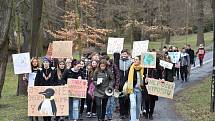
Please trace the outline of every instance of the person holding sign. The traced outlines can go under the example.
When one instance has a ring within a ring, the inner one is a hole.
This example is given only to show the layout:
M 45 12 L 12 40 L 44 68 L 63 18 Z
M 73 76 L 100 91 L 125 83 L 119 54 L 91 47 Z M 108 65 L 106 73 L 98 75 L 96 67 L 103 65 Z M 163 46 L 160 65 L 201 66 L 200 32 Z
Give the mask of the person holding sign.
M 130 110 L 131 120 L 129 121 L 139 121 L 140 117 L 141 106 L 142 98 L 142 90 L 144 87 L 143 76 L 144 78 L 144 69 L 140 62 L 141 61 L 139 56 L 134 58 L 134 62 L 131 66 L 129 70 L 128 79 L 127 89 L 127 93 L 131 95 L 129 95 L 130 101 Z
M 62 80 L 63 80 L 65 84 L 67 84 L 67 80 L 70 78 L 75 79 L 81 79 L 83 78 L 83 74 L 80 69 L 81 67 L 80 63 L 79 61 L 75 61 L 74 63 L 73 61 L 73 68 L 65 70 L 64 74 L 63 72 Z M 79 100 L 81 99 L 77 98 L 69 97 L 69 120 L 75 120 L 75 121 L 79 119 L 79 103 L 80 101 Z
M 39 66 L 40 66 L 38 58 L 34 57 L 31 59 L 31 64 L 32 72 L 33 74 L 37 74 L 39 70 Z M 30 118 L 29 116 L 30 121 L 34 121 L 34 118 L 35 118 L 35 121 L 38 121 L 38 117 L 35 117 L 30 116 Z M 29 80 L 28 78 L 28 83 L 32 83 L 30 81 L 35 81 L 35 77 L 34 80 Z M 24 75 L 23 80 L 26 80 L 27 81 L 26 75 L 25 77 Z M 34 86 L 34 82 L 32 82 L 33 86 Z
M 87 97 L 86 101 L 87 105 L 87 115 L 86 117 L 88 118 L 92 118 L 90 117 L 96 118 L 96 103 L 94 97 L 94 89 L 95 87 L 93 81 L 93 75 L 98 65 L 98 62 L 96 60 L 92 60 L 91 64 L 88 66 L 88 71 L 89 69 L 88 76 L 88 82 Z
M 108 97 L 105 93 L 106 88 L 111 87 L 113 88 L 113 73 L 108 69 L 108 65 L 106 60 L 104 59 L 102 59 L 99 64 L 95 72 L 94 73 L 93 79 L 95 87 L 94 95 L 95 97 L 96 105 L 96 109 L 98 117 L 98 120 L 100 121 L 104 121 L 106 112 L 106 108 L 108 99 Z
M 203 45 L 204 44 L 200 44 L 198 51 L 196 52 L 196 56 L 197 55 L 199 59 L 200 65 L 201 67 L 203 64 L 203 62 L 204 56 L 206 52 Z
M 146 93 L 145 98 L 145 111 L 146 109 L 145 119 L 148 119 L 153 120 L 153 116 L 155 105 L 155 101 L 159 100 L 158 99 L 158 96 L 153 95 L 149 94 L 148 93 L 147 88 L 146 91 L 144 90 L 146 92 L 145 95 Z M 161 79 L 162 77 L 163 68 L 161 67 L 159 63 L 160 61 L 160 59 L 158 55 L 156 58 L 156 68 L 149 68 L 147 74 L 145 74 L 149 76 L 147 78 Z M 145 84 L 147 84 L 149 83 L 145 81 Z
M 127 49 L 125 49 L 121 51 L 121 56 L 119 60 L 119 65 L 120 75 L 119 90 L 121 93 L 123 90 L 123 86 L 124 86 L 126 81 L 127 81 L 129 69 L 130 65 L 131 67 L 132 62 L 130 58 L 129 59 L 129 54 Z M 120 113 L 120 118 L 123 119 L 128 118 L 129 116 L 129 100 L 128 96 L 124 95 L 120 95 L 119 99 Z
M 39 72 L 38 70 L 35 80 L 35 86 L 51 86 L 53 85 L 52 81 L 53 77 L 52 70 L 50 67 L 50 62 L 45 58 L 43 58 L 42 68 Z M 51 121 L 51 116 L 44 116 L 43 119 L 45 121 Z
M 172 69 L 164 68 L 163 79 L 167 81 L 173 82 L 174 80 L 174 76 L 175 76 L 173 68 Z M 165 54 L 164 57 L 164 61 L 169 62 L 167 63 L 172 63 L 170 56 L 169 56 Z

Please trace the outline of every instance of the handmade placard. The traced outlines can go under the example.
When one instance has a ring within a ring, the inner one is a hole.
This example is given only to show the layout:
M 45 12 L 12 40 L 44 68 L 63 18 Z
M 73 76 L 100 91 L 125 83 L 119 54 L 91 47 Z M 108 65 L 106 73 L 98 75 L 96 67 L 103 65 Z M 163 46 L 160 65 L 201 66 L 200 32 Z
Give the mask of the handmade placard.
M 87 80 L 77 79 L 68 79 L 67 83 L 68 85 L 69 97 L 84 98 L 86 98 L 87 86 L 88 82 Z
M 69 102 L 68 91 L 68 87 L 66 86 L 31 86 L 33 87 L 28 87 L 28 116 L 68 116 L 69 114 Z
M 143 53 L 141 57 L 142 57 L 142 63 L 145 69 L 146 68 L 156 68 L 156 52 L 145 52 L 147 53 Z
M 146 86 L 148 93 L 149 94 L 158 96 L 168 98 L 173 99 L 174 91 L 175 87 L 175 83 L 166 81 L 162 82 L 159 80 L 152 78 L 146 78 L 146 82 L 148 82 L 148 84 Z
M 52 54 L 52 58 L 70 58 L 72 57 L 72 53 L 73 43 L 72 41 L 53 41 L 53 45 L 52 48 L 53 46 Z
M 143 53 L 147 52 L 148 50 L 149 40 L 145 40 L 147 41 L 134 41 L 133 44 L 132 57 L 139 56 Z
M 115 38 L 109 37 L 108 39 L 107 54 L 114 54 L 115 52 L 119 53 L 123 50 L 124 38 Z

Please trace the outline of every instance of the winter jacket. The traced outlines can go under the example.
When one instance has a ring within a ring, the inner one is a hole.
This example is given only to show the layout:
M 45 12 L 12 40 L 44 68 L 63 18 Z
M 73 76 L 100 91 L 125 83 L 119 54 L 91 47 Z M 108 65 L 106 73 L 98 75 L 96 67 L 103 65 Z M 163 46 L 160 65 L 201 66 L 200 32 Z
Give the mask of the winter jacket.
M 196 53 L 201 61 L 202 59 L 203 61 L 204 56 L 206 52 L 204 48 L 199 48 L 197 52 Z
M 72 69 L 66 69 L 63 74 L 62 77 L 63 84 L 67 84 L 67 80 L 70 78 L 74 79 L 78 79 L 79 76 L 83 77 L 81 78 L 84 79 L 83 74 L 80 69 L 79 71 L 74 71 L 74 68 L 70 68 Z
M 60 85 L 64 85 L 64 81 L 63 81 L 61 76 L 61 79 L 59 79 L 57 74 L 57 70 L 56 68 L 53 72 L 53 85 L 55 86 Z M 64 69 L 62 70 L 61 71 L 62 76 L 63 74 L 65 70 Z
M 185 53 L 181 53 L 181 56 L 179 60 L 180 61 L 180 65 L 181 67 L 184 66 L 189 66 L 190 64 L 190 59 L 189 54 Z
M 119 91 L 123 91 L 122 90 L 125 83 L 128 79 L 128 75 L 130 66 L 131 66 L 132 62 L 130 59 L 120 59 L 119 64 L 120 76 Z
M 185 51 L 189 54 L 190 60 L 190 64 L 194 64 L 194 59 L 195 55 L 194 50 L 190 49 L 188 49 Z
M 35 86 L 53 86 L 53 71 L 50 67 L 49 69 L 42 68 L 42 69 L 38 71 L 35 79 Z M 50 74 L 50 78 L 47 80 L 45 80 L 44 76 L 48 77 Z
M 117 89 L 119 88 L 120 78 L 119 69 L 117 65 L 115 64 L 113 64 L 109 66 L 109 68 L 113 74 L 114 78 L 114 88 Z
M 98 69 L 96 70 L 95 70 L 93 78 L 94 84 L 95 85 L 94 96 L 102 98 L 105 98 L 106 97 L 105 92 L 106 88 L 110 86 L 111 87 L 113 87 L 113 82 L 114 84 L 113 79 L 114 81 L 113 77 L 113 73 L 108 69 L 107 69 L 103 71 Z M 102 83 L 98 84 L 97 83 L 97 82 L 99 78 L 102 79 Z

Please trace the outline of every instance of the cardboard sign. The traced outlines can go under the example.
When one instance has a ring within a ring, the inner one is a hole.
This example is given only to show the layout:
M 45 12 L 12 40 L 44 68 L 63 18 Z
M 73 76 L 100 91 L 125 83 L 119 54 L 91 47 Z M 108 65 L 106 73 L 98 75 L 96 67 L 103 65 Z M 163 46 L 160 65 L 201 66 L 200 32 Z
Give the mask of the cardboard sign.
M 50 58 L 52 57 L 53 44 L 51 43 L 50 42 L 48 47 L 46 56 Z
M 70 58 L 72 57 L 72 53 L 73 43 L 72 41 L 53 41 L 53 45 L 52 58 Z
M 177 63 L 179 61 L 180 57 L 180 52 L 168 52 L 169 57 L 170 55 L 171 60 L 173 63 Z
M 149 40 L 145 40 L 147 41 L 134 41 L 133 44 L 132 57 L 139 56 L 143 53 L 147 52 L 148 50 L 148 48 Z
M 108 39 L 107 54 L 114 54 L 115 52 L 119 53 L 123 50 L 124 38 L 115 38 L 109 37 Z
M 166 81 L 162 82 L 159 80 L 151 78 L 146 78 L 147 83 L 148 81 L 148 85 L 146 85 L 146 86 L 148 93 L 149 94 L 158 96 L 168 98 L 173 99 L 174 91 L 175 87 L 175 83 Z
M 21 74 L 30 73 L 32 72 L 31 67 L 30 57 L 30 53 L 28 51 L 27 53 L 13 54 L 12 55 L 13 61 L 14 73 L 17 74 Z
M 172 69 L 173 65 L 174 64 L 161 60 L 160 59 L 160 64 L 163 68 Z
M 87 80 L 75 79 L 68 79 L 67 83 L 68 85 L 69 97 L 84 98 L 86 98 L 87 89 L 87 85 L 88 81 Z
M 53 115 L 60 116 L 68 116 L 69 114 L 69 104 L 68 91 L 68 87 L 66 86 L 31 86 L 33 87 L 28 87 L 28 116 L 55 116 Z
M 146 52 L 148 53 L 144 53 L 142 56 L 142 63 L 145 69 L 146 68 L 156 68 L 156 52 Z
M 28 86 L 34 86 L 35 80 L 35 76 L 36 78 L 37 73 L 29 73 L 28 82 Z

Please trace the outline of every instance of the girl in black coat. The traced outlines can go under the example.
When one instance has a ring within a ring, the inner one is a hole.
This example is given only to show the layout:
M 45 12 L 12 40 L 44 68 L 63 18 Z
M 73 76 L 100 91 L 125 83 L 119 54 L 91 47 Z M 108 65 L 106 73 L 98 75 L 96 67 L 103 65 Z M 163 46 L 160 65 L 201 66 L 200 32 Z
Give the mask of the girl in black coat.
M 62 61 L 59 61 L 57 65 L 57 69 L 54 71 L 53 76 L 53 85 L 55 86 L 60 85 L 64 85 L 64 81 L 62 81 L 62 76 L 65 70 L 66 66 L 65 61 L 61 60 Z
M 38 70 L 35 80 L 35 86 L 52 86 L 53 84 L 52 80 L 53 78 L 52 69 L 50 67 L 50 62 L 46 59 L 43 60 L 42 68 L 39 72 Z M 51 121 L 51 116 L 46 116 L 48 117 L 43 117 L 43 120 L 46 121 Z

